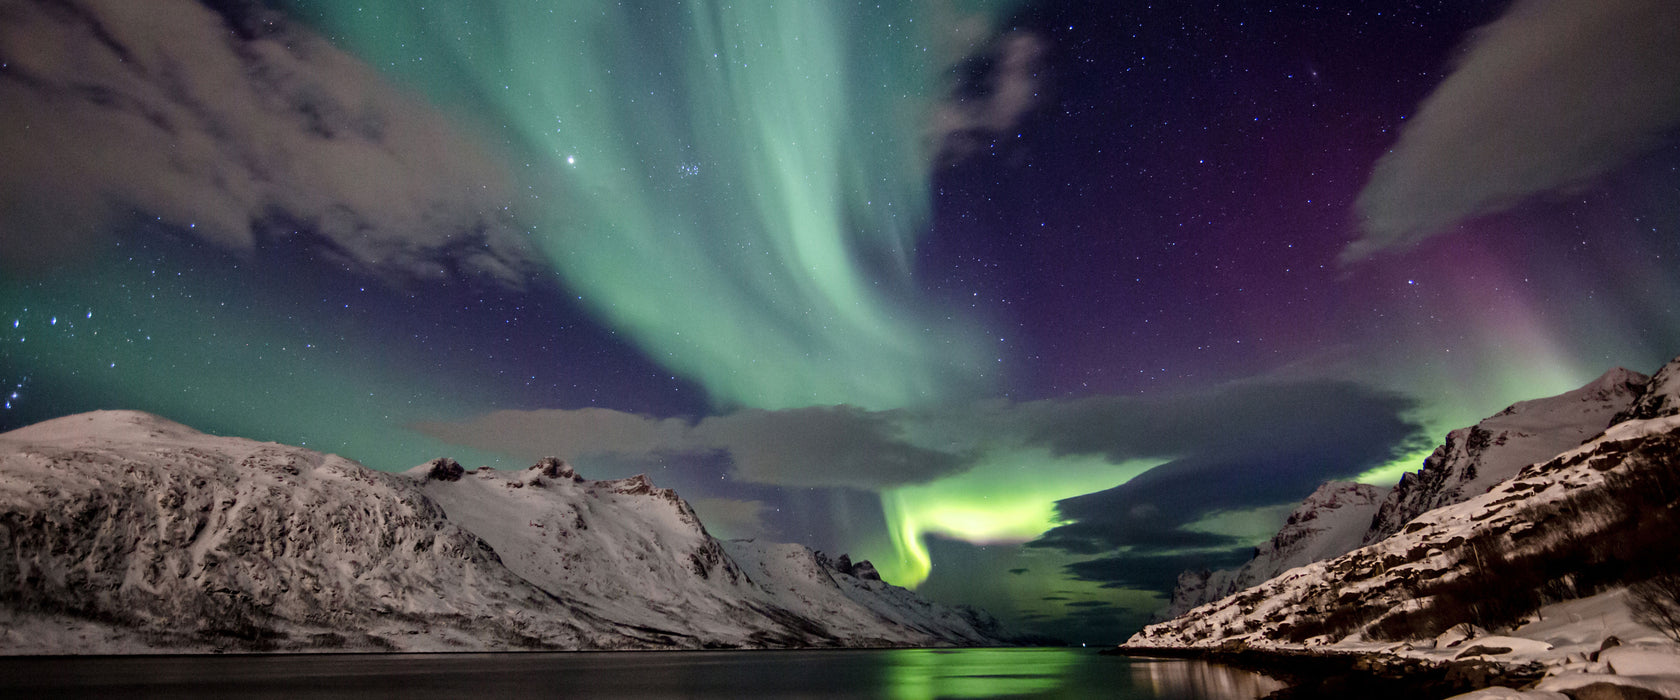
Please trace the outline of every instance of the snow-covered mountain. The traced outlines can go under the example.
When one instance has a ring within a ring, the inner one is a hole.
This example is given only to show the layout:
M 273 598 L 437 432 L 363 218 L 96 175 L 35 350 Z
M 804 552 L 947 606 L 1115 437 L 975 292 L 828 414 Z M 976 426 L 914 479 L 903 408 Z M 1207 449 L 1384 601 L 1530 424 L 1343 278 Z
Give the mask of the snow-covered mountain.
M 1326 632 L 1310 636 L 1321 644 L 1338 641 L 1394 614 L 1418 610 L 1422 602 L 1416 596 L 1425 584 L 1463 578 L 1485 553 L 1472 552 L 1471 544 L 1485 534 L 1514 549 L 1505 556 L 1519 553 L 1537 524 L 1523 515 L 1530 509 L 1556 502 L 1582 490 L 1601 488 L 1607 474 L 1627 469 L 1631 463 L 1680 448 L 1680 416 L 1629 422 L 1614 427 L 1602 437 L 1520 473 L 1518 477 L 1474 499 L 1426 512 L 1392 537 L 1332 559 L 1299 567 L 1254 587 L 1192 610 L 1188 615 L 1147 627 L 1127 642 L 1132 646 L 1211 647 L 1237 640 L 1253 643 L 1296 642 L 1299 630 L 1355 609 L 1363 610 L 1350 630 L 1329 624 Z M 1593 522 L 1574 523 L 1570 536 L 1592 537 Z
M 883 583 L 868 562 L 853 564 L 843 555 L 838 561 L 800 545 L 741 541 L 721 542 L 709 536 L 690 506 L 671 490 L 656 487 L 643 475 L 608 481 L 586 481 L 562 460 L 547 458 L 529 469 L 510 473 L 484 468 L 468 472 L 450 460 L 438 460 L 405 473 L 454 521 L 483 538 L 515 574 L 545 590 L 564 594 L 569 602 L 603 618 L 657 628 L 709 646 L 896 646 L 928 644 L 933 640 L 976 645 L 992 641 L 998 624 L 977 611 L 931 604 L 905 589 Z
M 1255 557 L 1238 569 L 1213 571 L 1188 571 L 1180 575 L 1169 606 L 1162 616 L 1165 620 L 1177 617 L 1196 607 L 1258 584 L 1292 568 L 1335 556 L 1356 548 L 1388 490 L 1367 484 L 1331 481 L 1321 485 L 1289 514 L 1284 525 L 1272 539 L 1255 548 Z
M 1645 420 L 1680 414 L 1680 361 L 1668 363 L 1645 382 L 1645 389 L 1634 402 L 1616 415 L 1612 422 L 1614 424 L 1630 420 Z
M 1475 425 L 1449 432 L 1446 441 L 1425 460 L 1422 470 L 1404 475 L 1380 507 L 1362 541 L 1367 544 L 1390 536 L 1414 518 L 1431 509 L 1464 501 L 1515 475 L 1520 470 L 1576 446 L 1604 430 L 1620 412 L 1628 409 L 1642 394 L 1651 377 L 1617 367 L 1584 386 L 1559 395 L 1517 403 Z
M 1250 587 L 1297 566 L 1334 557 L 1390 536 L 1418 515 L 1435 508 L 1464 501 L 1515 475 L 1521 468 L 1543 461 L 1600 433 L 1644 396 L 1661 397 L 1663 392 L 1644 393 L 1648 384 L 1671 382 L 1680 390 L 1680 372 L 1658 375 L 1659 381 L 1618 367 L 1575 390 L 1551 397 L 1519 402 L 1472 426 L 1451 431 L 1418 471 L 1406 474 L 1392 490 L 1329 481 L 1302 502 L 1272 541 L 1257 548 L 1255 558 L 1237 570 L 1187 571 L 1180 575 L 1168 606 L 1159 619 L 1173 619 L 1196 607 Z M 1674 403 L 1651 397 L 1645 412 L 1653 415 L 1664 406 L 1680 410 Z
M 0 653 L 115 653 L 150 650 L 351 648 L 416 650 L 538 648 L 577 649 L 998 644 L 996 623 L 977 611 L 939 606 L 879 580 L 868 563 L 831 559 L 802 546 L 715 541 L 680 497 L 641 478 L 587 481 L 556 459 L 517 472 L 469 471 L 442 459 L 403 474 L 380 473 L 341 458 L 290 446 L 204 434 L 146 413 L 104 411 L 56 419 L 0 435 Z
M 1133 647 L 1213 647 L 1236 642 L 1259 646 L 1322 645 L 1377 640 L 1428 639 L 1446 626 L 1476 621 L 1459 617 L 1498 618 L 1500 610 L 1520 610 L 1514 600 L 1557 601 L 1615 588 L 1624 577 L 1636 575 L 1650 557 L 1665 558 L 1680 550 L 1669 534 L 1678 500 L 1671 491 L 1680 483 L 1680 381 L 1662 381 L 1680 375 L 1680 358 L 1649 380 L 1625 370 L 1614 371 L 1581 390 L 1537 402 L 1525 402 L 1479 425 L 1491 438 L 1463 454 L 1483 460 L 1431 462 L 1441 464 L 1504 466 L 1518 454 L 1530 455 L 1542 445 L 1575 439 L 1587 420 L 1616 413 L 1630 405 L 1652 408 L 1599 432 L 1586 442 L 1540 457 L 1483 493 L 1420 514 L 1388 537 L 1336 557 L 1293 568 L 1269 580 L 1144 629 L 1126 643 Z M 1627 390 L 1643 385 L 1643 392 L 1624 399 Z M 1562 435 L 1549 441 L 1541 431 L 1557 431 Z

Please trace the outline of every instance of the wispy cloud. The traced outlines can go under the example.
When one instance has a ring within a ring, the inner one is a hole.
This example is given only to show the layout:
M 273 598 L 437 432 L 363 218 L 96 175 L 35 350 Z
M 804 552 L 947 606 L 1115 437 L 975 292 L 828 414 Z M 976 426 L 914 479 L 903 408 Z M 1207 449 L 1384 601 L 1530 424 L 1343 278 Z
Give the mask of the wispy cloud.
M 496 160 L 437 111 L 386 83 L 371 67 L 255 3 L 219 13 L 189 0 L 141 2 L 7 2 L 0 17 L 0 120 L 9 126 L 0 132 L 0 243 L 17 266 L 74 257 L 115 227 L 139 219 L 162 221 L 203 242 L 241 253 L 263 246 L 301 246 L 332 264 L 406 283 L 455 275 L 481 276 L 519 287 L 533 266 L 509 215 L 514 189 Z
M 987 69 L 975 78 L 972 85 L 961 86 L 932 112 L 932 139 L 944 161 L 958 160 L 976 151 L 983 140 L 1003 134 L 1013 128 L 1027 112 L 1040 103 L 1042 59 L 1047 48 L 1043 40 L 1030 33 L 1016 32 L 999 38 L 990 51 L 970 58 L 968 62 L 986 61 Z
M 779 410 L 746 410 L 701 419 L 659 418 L 604 409 L 499 411 L 464 422 L 421 424 L 416 429 L 440 440 L 529 460 L 549 453 L 584 462 L 599 454 L 619 463 L 649 462 L 649 456 L 683 454 L 721 456 L 734 479 L 762 485 L 883 491 L 920 483 L 937 499 L 940 480 L 962 474 L 987 459 L 1028 450 L 1053 456 L 1039 468 L 1056 470 L 1056 457 L 1085 460 L 1098 455 L 1118 466 L 1139 459 L 1169 460 L 1118 487 L 1062 501 L 1056 506 L 1065 522 L 1036 544 L 1088 555 L 1128 548 L 1230 547 L 1232 538 L 1182 528 L 1208 513 L 1297 501 L 1326 479 L 1353 476 L 1416 448 L 1423 429 L 1409 417 L 1415 406 L 1408 397 L 1343 381 L 1305 380 L 1290 382 L 1244 382 L 1193 393 L 1160 397 L 1093 397 L 1014 404 L 1000 401 L 912 410 L 870 411 L 844 406 Z M 974 498 L 973 483 L 955 490 Z
M 712 535 L 725 539 L 750 539 L 767 535 L 771 530 L 764 518 L 765 512 L 772 507 L 760 500 L 721 498 L 695 498 L 688 501 Z
M 1518 1 L 1497 21 L 1481 29 L 1468 45 L 1459 63 L 1406 124 L 1395 147 L 1379 160 L 1357 203 L 1363 233 L 1342 252 L 1344 261 L 1360 260 L 1382 250 L 1408 247 L 1472 217 L 1506 210 L 1533 196 L 1577 186 L 1614 169 L 1674 136 L 1680 117 L 1680 7 L 1669 0 L 1595 0 L 1591 2 Z
M 1203 394 L 1148 401 L 1096 399 L 1039 428 L 1041 438 L 1062 451 L 1107 454 L 1118 460 L 1144 451 L 1176 458 L 1114 488 L 1060 501 L 1056 508 L 1067 523 L 1048 532 L 1033 545 L 1087 554 L 1120 551 L 1144 553 L 1233 546 L 1233 538 L 1184 527 L 1211 512 L 1246 509 L 1298 500 L 1327 479 L 1351 477 L 1414 451 L 1427 441 L 1422 426 L 1411 417 L 1416 404 L 1408 397 L 1342 381 L 1307 381 L 1284 384 L 1243 383 Z
M 552 453 L 580 459 L 593 455 L 616 455 L 634 459 L 637 454 L 722 452 L 728 456 L 734 477 L 754 483 L 802 487 L 841 487 L 876 490 L 933 480 L 966 469 L 973 459 L 968 455 L 916 445 L 907 438 L 899 411 L 870 412 L 844 405 L 771 411 L 750 409 L 691 422 L 676 418 L 657 418 L 607 409 L 499 411 L 462 423 L 429 423 L 416 426 L 420 431 L 452 443 L 505 453 L 525 460 Z

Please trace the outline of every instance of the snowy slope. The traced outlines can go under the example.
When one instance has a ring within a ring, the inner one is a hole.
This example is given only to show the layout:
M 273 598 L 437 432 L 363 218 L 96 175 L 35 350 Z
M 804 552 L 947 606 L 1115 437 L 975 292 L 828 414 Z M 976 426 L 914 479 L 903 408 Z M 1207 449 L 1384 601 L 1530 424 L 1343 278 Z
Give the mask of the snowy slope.
M 1416 606 L 1410 594 L 1422 582 L 1451 579 L 1462 574 L 1469 554 L 1464 546 L 1480 533 L 1490 532 L 1507 536 L 1510 548 L 1521 550 L 1524 533 L 1536 525 L 1520 517 L 1524 509 L 1560 500 L 1579 490 L 1598 487 L 1608 474 L 1652 453 L 1661 454 L 1680 447 L 1680 419 L 1680 415 L 1642 421 L 1630 421 L 1614 426 L 1590 442 L 1527 469 L 1490 491 L 1469 500 L 1423 513 L 1394 536 L 1335 558 L 1292 569 L 1264 583 L 1190 611 L 1186 616 L 1144 628 L 1126 644 L 1135 646 L 1208 647 L 1239 639 L 1254 643 L 1282 644 L 1292 626 L 1341 607 L 1398 612 Z M 1579 533 L 1590 535 L 1593 522 L 1581 522 Z
M 656 487 L 644 476 L 604 481 L 584 480 L 562 461 L 550 458 L 522 472 L 504 472 L 482 468 L 467 473 L 451 462 L 439 461 L 406 472 L 454 520 L 491 543 L 507 566 L 527 580 L 605 618 L 683 635 L 707 646 L 915 645 L 996 643 L 957 610 L 929 603 L 904 589 L 881 582 L 866 563 L 843 566 L 799 544 L 720 543 L 708 534 L 686 502 L 670 490 Z
M 1163 620 L 1177 617 L 1200 605 L 1251 587 L 1291 568 L 1336 556 L 1392 535 L 1418 515 L 1435 508 L 1464 501 L 1515 475 L 1521 468 L 1545 460 L 1596 435 L 1639 400 L 1651 378 L 1617 367 L 1579 389 L 1555 396 L 1520 402 L 1472 426 L 1451 431 L 1418 472 L 1405 474 L 1397 486 L 1368 503 L 1362 491 L 1337 499 L 1333 493 L 1353 486 L 1327 483 L 1300 504 L 1273 540 L 1257 549 L 1255 558 L 1237 570 L 1188 571 L 1180 575 L 1168 608 L 1159 615 Z M 1680 411 L 1680 401 L 1645 400 L 1652 415 L 1664 405 Z M 1658 376 L 1680 391 L 1680 372 Z
M 960 612 L 926 603 L 909 592 L 849 572 L 829 572 L 826 579 L 846 604 L 806 608 L 776 590 L 808 584 L 806 578 L 749 577 L 674 494 L 641 478 L 591 483 L 550 459 L 524 472 L 467 471 L 443 460 L 402 475 L 375 472 L 338 457 L 271 443 L 206 435 L 146 413 L 107 411 L 65 417 L 0 435 L 0 653 L 118 653 L 149 650 L 290 649 L 694 648 L 707 646 L 932 645 L 997 643 L 976 625 L 923 623 L 966 619 Z
M 1619 423 L 1630 420 L 1645 420 L 1674 415 L 1680 412 L 1680 357 L 1666 365 L 1648 380 L 1644 391 L 1635 402 L 1615 417 L 1611 423 Z
M 1555 456 L 1539 458 L 1481 494 L 1422 513 L 1390 536 L 1338 557 L 1292 569 L 1266 582 L 1192 610 L 1184 616 L 1145 628 L 1123 645 L 1139 650 L 1158 647 L 1209 648 L 1234 645 L 1283 650 L 1323 649 L 1410 658 L 1436 664 L 1463 658 L 1483 659 L 1514 667 L 1537 663 L 1547 674 L 1533 690 L 1488 689 L 1464 698 L 1559 698 L 1582 691 L 1593 697 L 1621 697 L 1637 688 L 1680 698 L 1680 644 L 1635 619 L 1629 610 L 1626 588 L 1614 585 L 1591 597 L 1567 600 L 1587 571 L 1568 543 L 1638 559 L 1646 550 L 1618 539 L 1630 531 L 1605 529 L 1639 522 L 1645 536 L 1661 537 L 1667 517 L 1651 508 L 1673 508 L 1672 478 L 1680 457 L 1680 358 L 1649 379 L 1618 369 L 1576 392 L 1516 406 L 1482 424 L 1481 448 L 1434 462 L 1465 485 L 1481 477 L 1465 466 L 1498 466 L 1543 452 L 1542 444 L 1572 441 L 1615 405 L 1620 405 L 1609 427 Z M 1460 623 L 1434 639 L 1403 631 L 1433 629 L 1529 589 L 1540 580 L 1554 602 L 1498 634 Z M 1488 562 L 1522 558 L 1531 577 L 1520 585 L 1506 576 L 1524 576 L 1525 569 L 1498 569 L 1498 575 L 1474 574 Z M 1443 603 L 1442 595 L 1462 581 L 1457 600 L 1470 602 L 1470 609 Z M 1381 636 L 1404 641 L 1377 641 L 1377 628 L 1394 621 Z M 1669 551 L 1647 539 L 1644 546 Z
M 1406 474 L 1381 505 L 1362 542 L 1371 543 L 1394 534 L 1414 518 L 1428 510 L 1463 501 L 1486 492 L 1491 487 L 1515 475 L 1519 470 L 1576 446 L 1604 430 L 1619 413 L 1627 409 L 1640 397 L 1650 377 L 1617 367 L 1579 389 L 1551 397 L 1519 402 L 1471 427 L 1450 431 L 1445 443 L 1437 448 L 1418 472 Z
M 442 511 L 395 476 L 374 472 L 341 458 L 269 443 L 204 435 L 154 416 L 128 412 L 98 412 L 57 419 L 0 435 L 0 599 L 19 613 L 56 613 L 108 625 L 115 638 L 91 637 L 95 650 L 128 638 L 161 646 L 451 648 L 614 646 L 634 642 L 608 625 L 594 623 L 503 568 L 483 541 L 443 518 Z M 6 652 L 76 652 L 82 649 L 35 648 L 30 640 L 7 635 Z
M 1168 619 L 1180 616 L 1193 608 L 1255 585 L 1293 568 L 1339 555 L 1357 548 L 1387 490 L 1376 486 L 1346 482 L 1327 482 L 1318 488 L 1290 513 L 1284 525 L 1272 539 L 1256 548 L 1254 558 L 1236 570 L 1189 572 L 1181 574 L 1169 607 L 1162 617 Z
M 777 606 L 787 609 L 821 611 L 817 616 L 832 633 L 859 638 L 878 633 L 882 620 L 890 623 L 889 629 L 904 629 L 939 639 L 964 640 L 974 643 L 1005 637 L 998 622 L 984 611 L 965 606 L 947 606 L 930 602 L 906 589 L 883 582 L 868 560 L 854 564 L 843 554 L 837 561 L 797 544 L 766 543 L 749 540 L 726 541 L 725 548 Z

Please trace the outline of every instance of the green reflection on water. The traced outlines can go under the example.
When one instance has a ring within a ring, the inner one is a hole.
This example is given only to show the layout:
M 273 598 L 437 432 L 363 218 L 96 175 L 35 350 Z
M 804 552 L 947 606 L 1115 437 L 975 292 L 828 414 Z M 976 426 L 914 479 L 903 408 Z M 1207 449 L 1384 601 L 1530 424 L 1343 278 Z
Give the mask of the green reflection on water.
M 899 700 L 928 700 L 934 698 L 969 698 L 1037 694 L 1054 690 L 1063 682 L 1065 671 L 1076 662 L 1081 651 L 1070 649 L 1016 649 L 971 649 L 951 650 L 911 649 L 891 651 L 886 672 L 887 696 Z

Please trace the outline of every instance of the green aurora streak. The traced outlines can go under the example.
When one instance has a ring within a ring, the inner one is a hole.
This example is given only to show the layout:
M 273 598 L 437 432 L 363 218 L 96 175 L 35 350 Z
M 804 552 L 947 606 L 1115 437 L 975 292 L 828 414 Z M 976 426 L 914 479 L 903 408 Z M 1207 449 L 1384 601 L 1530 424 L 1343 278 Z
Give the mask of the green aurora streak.
M 910 277 L 914 240 L 928 221 L 929 115 L 949 85 L 951 24 L 921 4 L 891 3 L 845 15 L 831 3 L 689 3 L 635 10 L 614 2 L 517 3 L 375 1 L 353 7 L 334 2 L 299 2 L 302 12 L 378 66 L 391 69 L 448 108 L 500 136 L 522 164 L 535 222 L 529 233 L 572 288 L 604 321 L 631 335 L 651 358 L 704 385 L 719 405 L 770 409 L 841 404 L 880 410 L 970 395 L 990 384 L 977 325 L 952 311 L 916 303 Z
M 575 292 L 606 322 L 630 335 L 652 359 L 702 384 L 718 405 L 772 409 L 841 404 L 887 410 L 977 396 L 995 381 L 978 321 L 918 300 L 911 276 L 915 238 L 928 223 L 928 173 L 939 146 L 930 127 L 933 111 L 952 87 L 956 62 L 991 38 L 982 28 L 1011 2 L 891 3 L 842 11 L 830 3 L 688 3 L 637 9 L 611 1 L 555 4 L 379 1 L 357 4 L 301 0 L 292 5 L 333 37 L 498 139 L 522 162 L 533 239 Z M 913 586 L 925 579 L 931 566 L 920 536 L 929 531 L 981 541 L 1026 541 L 1052 526 L 1053 500 L 1113 485 L 1122 478 L 1108 464 L 1102 469 L 1073 468 L 1047 488 L 976 495 L 970 475 L 883 495 L 896 552 L 879 560 L 892 580 Z M 1003 531 L 976 524 L 973 505 L 984 506 L 986 522 L 1013 513 Z
M 928 173 L 938 145 L 930 129 L 932 112 L 952 88 L 958 62 L 994 37 L 985 28 L 1016 3 L 999 0 L 848 7 L 812 2 L 689 2 L 638 7 L 602 0 L 558 3 L 370 0 L 353 5 L 325 0 L 291 0 L 297 14 L 505 148 L 530 198 L 520 204 L 531 238 L 593 313 L 634 340 L 651 359 L 704 386 L 718 407 L 783 408 L 843 404 L 874 410 L 924 406 L 982 395 L 996 379 L 979 320 L 919 299 L 911 277 L 916 239 L 928 222 Z M 1054 501 L 1114 486 L 1142 471 L 1138 465 L 992 449 L 972 472 L 881 494 L 893 542 L 863 547 L 890 580 L 913 587 L 928 577 L 932 563 L 922 537 L 929 532 L 979 543 L 1027 541 L 1055 525 Z M 1359 476 L 1363 481 L 1390 483 L 1424 457 L 1419 453 Z M 1583 371 L 1548 373 L 1547 389 L 1566 390 Z M 1425 416 L 1432 428 L 1453 427 L 1476 414 Z M 1061 475 L 1051 481 L 998 474 Z
M 292 0 L 296 13 L 504 147 L 530 197 L 519 205 L 532 239 L 586 305 L 656 361 L 704 386 L 719 407 L 783 408 L 843 404 L 874 410 L 924 406 L 982 395 L 996 380 L 979 321 L 917 299 L 912 273 L 915 241 L 928 219 L 932 111 L 952 87 L 957 61 L 992 38 L 984 28 L 1013 2 L 895 3 L 841 10 L 829 3 L 689 3 L 629 8 L 619 2 L 500 3 L 373 0 L 352 5 L 325 0 Z M 1025 542 L 1055 525 L 1054 500 L 1122 484 L 1141 470 L 1137 466 L 1003 450 L 988 454 L 972 472 L 881 494 L 892 537 L 891 551 L 867 551 L 891 581 L 913 586 L 926 579 L 932 566 L 922 536 L 931 532 L 976 543 Z M 1419 464 L 1421 453 L 1360 476 L 1361 480 L 1388 483 Z M 1467 414 L 1426 417 L 1432 427 L 1460 425 Z M 997 474 L 1063 474 L 1051 483 Z M 1579 371 L 1546 385 L 1566 390 Z M 1039 484 L 1028 490 L 997 484 Z
M 1032 540 L 1060 523 L 1053 504 L 1059 500 L 1119 485 L 1165 460 L 1136 460 L 1117 466 L 1100 457 L 1056 456 L 1041 448 L 994 450 L 967 472 L 926 484 L 898 488 L 884 493 L 883 502 L 892 531 L 897 557 L 875 560 L 883 576 L 902 585 L 917 585 L 929 577 L 933 563 L 922 536 L 936 534 L 978 544 L 1017 544 Z

